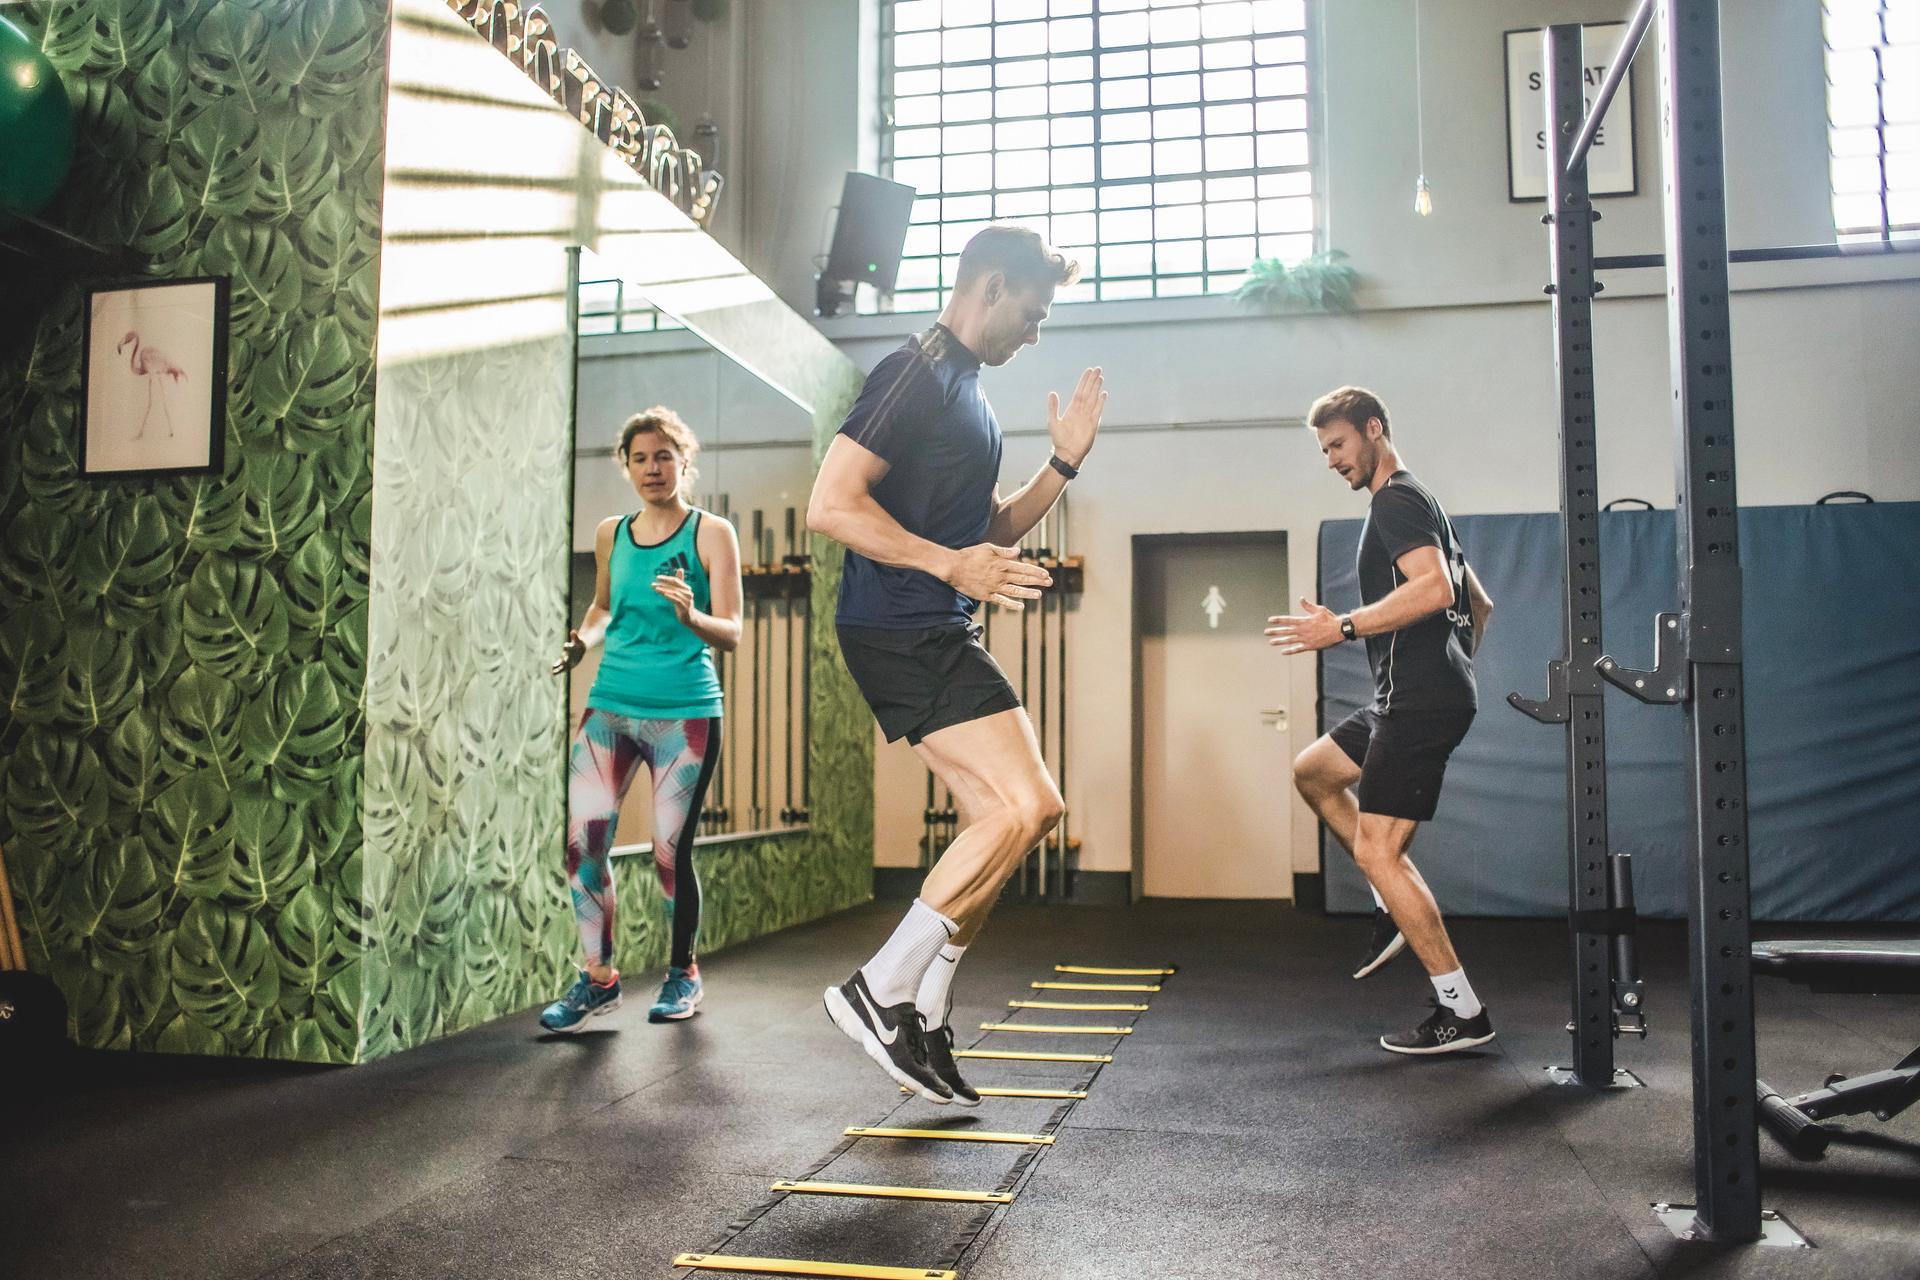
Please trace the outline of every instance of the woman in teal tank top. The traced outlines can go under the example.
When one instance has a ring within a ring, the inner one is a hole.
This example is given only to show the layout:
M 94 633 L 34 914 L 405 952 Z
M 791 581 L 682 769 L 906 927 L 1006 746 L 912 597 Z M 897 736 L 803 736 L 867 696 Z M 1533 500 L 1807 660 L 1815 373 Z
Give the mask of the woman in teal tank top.
M 742 598 L 738 537 L 730 523 L 688 503 L 699 445 L 690 428 L 670 409 L 659 405 L 625 422 L 616 454 L 643 503 L 636 513 L 603 521 L 596 532 L 596 598 L 551 670 L 558 675 L 580 662 L 589 648 L 604 644 L 603 657 L 570 751 L 566 866 L 585 962 L 570 990 L 541 1014 L 541 1024 L 553 1032 L 572 1032 L 621 1003 L 619 976 L 613 965 L 616 914 L 611 852 L 620 804 L 641 763 L 649 768 L 653 790 L 655 864 L 674 928 L 670 968 L 649 1018 L 655 1022 L 691 1018 L 704 999 L 694 951 L 701 909 L 692 851 L 707 788 L 721 752 L 722 696 L 712 650 L 734 650 L 741 634 Z

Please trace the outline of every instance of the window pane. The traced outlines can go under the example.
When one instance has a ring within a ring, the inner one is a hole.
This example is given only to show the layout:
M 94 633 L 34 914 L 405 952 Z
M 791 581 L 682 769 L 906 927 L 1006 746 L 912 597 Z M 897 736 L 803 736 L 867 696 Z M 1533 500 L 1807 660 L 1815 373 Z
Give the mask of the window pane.
M 1092 48 L 1093 24 L 1089 18 L 1057 19 L 1050 23 L 1050 48 L 1054 53 L 1083 51 Z
M 970 62 L 990 58 L 992 54 L 992 29 L 983 27 L 948 29 L 943 36 L 943 59 L 945 63 Z
M 993 132 L 993 144 L 999 150 L 1016 150 L 1048 146 L 1050 130 L 1046 119 L 1037 119 L 998 125 Z
M 1198 39 L 1200 34 L 1200 18 L 1197 8 L 1186 7 L 1175 9 L 1160 9 L 1152 13 L 1150 27 L 1152 39 L 1156 42 L 1190 41 Z
M 1201 131 L 1201 112 L 1195 108 L 1161 109 L 1153 113 L 1153 132 L 1156 139 L 1162 139 L 1197 136 Z
M 943 19 L 945 25 L 951 27 L 983 24 L 992 21 L 992 0 L 944 0 Z
M 1255 179 L 1250 176 L 1228 178 L 1209 178 L 1206 184 L 1206 200 L 1212 202 L 1251 199 L 1255 193 Z
M 1061 213 L 1089 211 L 1094 208 L 1095 192 L 1093 188 L 1084 186 L 1057 190 L 1052 193 L 1052 209 L 1057 214 Z
M 896 66 L 907 67 L 934 65 L 941 61 L 941 37 L 938 33 L 902 34 L 893 41 L 893 55 Z
M 944 218 L 949 221 L 969 219 L 987 219 L 993 215 L 992 197 L 987 195 L 948 198 L 944 201 L 942 210 Z
M 1196 71 L 1200 66 L 1200 49 L 1196 46 L 1183 46 L 1172 48 L 1156 48 L 1151 51 L 1150 60 L 1151 71 L 1155 74 L 1169 74 Z
M 1055 185 L 1086 183 L 1094 180 L 1094 150 L 1090 147 L 1056 149 L 1052 153 L 1052 178 Z
M 1124 14 L 1108 16 L 1104 12 L 1100 25 L 1100 44 L 1104 49 L 1147 44 L 1149 40 L 1149 14 Z
M 1152 113 L 1143 111 L 1118 114 L 1104 114 L 1101 119 L 1100 131 L 1103 142 L 1144 140 L 1150 137 Z
M 1109 110 L 1146 106 L 1148 99 L 1148 81 L 1144 79 L 1117 80 L 1103 82 L 1101 93 L 1103 108 Z
M 941 88 L 940 71 L 936 68 L 930 70 L 898 71 L 893 78 L 893 92 L 900 96 L 923 94 L 937 94 Z
M 1256 72 L 1254 79 L 1255 95 L 1261 98 L 1299 96 L 1306 93 L 1307 85 L 1305 68 L 1300 66 L 1283 66 L 1279 67 L 1263 67 Z
M 1256 255 L 1256 240 L 1250 236 L 1243 237 L 1210 239 L 1207 244 L 1207 260 L 1209 271 L 1242 271 L 1251 265 Z
M 894 149 L 897 157 L 933 156 L 939 154 L 941 130 L 937 128 L 899 130 L 894 135 Z
M 1206 168 L 1210 171 L 1226 171 L 1254 168 L 1254 153 L 1253 138 L 1244 135 L 1233 137 L 1211 138 L 1206 141 Z
M 942 187 L 946 192 L 969 192 L 991 189 L 993 165 L 991 155 L 977 154 L 957 157 L 948 157 L 942 161 Z
M 994 127 L 988 123 L 962 126 L 949 127 L 942 131 L 942 145 L 945 152 L 951 154 L 992 150 L 994 146 Z
M 1205 45 L 1203 52 L 1203 65 L 1207 70 L 1250 66 L 1252 62 L 1252 44 L 1248 41 L 1232 41 L 1224 43 Z
M 1049 180 L 1049 153 L 1044 150 L 1004 151 L 995 156 L 995 185 L 1000 189 L 1015 188 L 1045 187 Z
M 1209 39 L 1250 34 L 1253 30 L 1253 10 L 1251 2 L 1207 4 L 1202 13 L 1203 34 Z
M 1199 240 L 1171 243 L 1160 242 L 1155 248 L 1155 270 L 1161 274 L 1197 272 L 1203 269 L 1203 247 Z
M 1306 165 L 1308 158 L 1308 147 L 1305 135 L 1298 133 L 1261 135 L 1258 140 L 1258 165 L 1263 168 L 1274 168 Z
M 1198 237 L 1204 234 L 1204 209 L 1198 205 L 1172 208 L 1163 208 L 1155 212 L 1155 232 L 1159 239 L 1170 239 Z
M 1050 104 L 1052 112 L 1057 115 L 1092 111 L 1094 106 L 1093 87 L 1091 83 L 1054 85 L 1050 91 Z
M 940 26 L 940 0 L 902 0 L 893 6 L 894 27 L 895 31 L 922 31 Z
M 1119 145 L 1104 145 L 1099 148 L 1100 177 L 1104 180 L 1144 176 L 1151 172 L 1152 157 L 1150 146 L 1143 144 L 1123 144 Z
M 1101 213 L 1099 225 L 1099 239 L 1106 243 L 1151 239 L 1153 232 L 1153 215 L 1151 211 L 1134 209 Z
M 896 126 L 909 126 L 939 122 L 940 102 L 937 96 L 916 97 L 896 99 L 893 106 L 893 119 Z
M 1206 131 L 1210 134 L 1248 133 L 1254 130 L 1254 108 L 1249 104 L 1209 107 L 1205 114 Z
M 1305 0 L 1253 0 L 1253 20 L 1255 30 L 1259 32 L 1303 31 L 1306 25 Z
M 1001 90 L 995 94 L 996 115 L 1002 118 L 1022 116 L 1038 116 L 1047 114 L 1048 92 L 1044 86 L 1039 87 Z
M 1205 96 L 1210 101 L 1233 99 L 1245 99 L 1253 96 L 1254 74 L 1245 70 L 1228 70 L 1207 73 L 1204 78 Z
M 1051 139 L 1054 146 L 1084 145 L 1092 143 L 1094 135 L 1094 125 L 1092 116 L 1075 116 L 1054 119 L 1051 128 Z
M 1045 53 L 1048 49 L 1048 28 L 1045 22 L 1035 22 L 997 28 L 994 40 L 995 55 L 1001 58 L 1016 57 Z
M 992 115 L 993 94 L 988 92 L 949 94 L 943 97 L 944 116 L 948 122 L 984 120 Z
M 1207 205 L 1205 212 L 1206 234 L 1211 237 L 1251 235 L 1255 229 L 1255 215 L 1253 202 L 1232 203 Z
M 1100 56 L 1100 75 L 1107 80 L 1136 76 L 1143 76 L 1148 73 L 1150 60 L 1148 51 L 1138 50 L 1118 53 L 1105 53 Z
M 1056 244 L 1079 245 L 1091 245 L 1097 240 L 1096 229 L 1096 216 L 1092 213 L 1077 213 L 1064 215 L 1056 215 L 1052 220 L 1050 236 Z
M 1155 105 L 1198 101 L 1200 92 L 1200 79 L 1198 75 L 1189 74 L 1154 78 L 1151 82 L 1152 99 Z
M 1046 0 L 996 0 L 994 15 L 997 22 L 1014 22 L 1032 18 L 1040 18 L 1048 15 Z
M 1033 59 L 999 64 L 995 70 L 995 84 L 1002 88 L 1017 86 L 1045 84 L 1047 76 L 1047 63 L 1045 59 Z
M 1049 79 L 1053 84 L 1087 81 L 1093 80 L 1093 60 L 1090 54 L 1066 57 L 1055 57 L 1049 60 Z
M 1154 147 L 1154 172 L 1158 175 L 1180 174 L 1198 172 L 1202 167 L 1202 146 L 1196 139 L 1156 143 Z
M 998 195 L 995 199 L 995 215 L 1002 218 L 1023 217 L 1046 213 L 1048 209 L 1048 193 L 1042 190 Z

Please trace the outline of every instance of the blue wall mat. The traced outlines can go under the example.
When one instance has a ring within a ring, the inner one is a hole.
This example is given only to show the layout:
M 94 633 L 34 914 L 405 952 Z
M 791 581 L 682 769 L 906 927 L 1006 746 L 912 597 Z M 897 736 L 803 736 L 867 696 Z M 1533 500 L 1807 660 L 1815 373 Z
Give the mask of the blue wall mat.
M 1752 859 L 1756 919 L 1785 921 L 1920 921 L 1920 503 L 1752 508 L 1741 511 Z M 1546 662 L 1562 650 L 1558 515 L 1460 516 L 1455 525 L 1497 608 L 1476 665 L 1482 712 L 1452 761 L 1438 814 L 1420 833 L 1413 856 L 1446 911 L 1466 915 L 1553 916 L 1566 912 L 1565 730 L 1535 723 L 1505 705 L 1505 693 L 1544 694 Z M 1611 846 L 1634 854 L 1637 897 L 1644 915 L 1683 916 L 1692 818 L 1686 725 L 1679 708 L 1646 706 L 1609 689 L 1606 708 Z M 1678 607 L 1672 512 L 1621 511 L 1601 516 L 1606 650 L 1629 666 L 1652 666 L 1653 614 Z M 1353 559 L 1362 521 L 1326 522 L 1320 534 L 1320 600 L 1341 612 L 1359 604 Z M 1347 644 L 1322 654 L 1323 730 L 1372 696 L 1363 649 Z M 1322 840 L 1329 910 L 1362 911 L 1370 906 L 1366 885 L 1331 837 Z

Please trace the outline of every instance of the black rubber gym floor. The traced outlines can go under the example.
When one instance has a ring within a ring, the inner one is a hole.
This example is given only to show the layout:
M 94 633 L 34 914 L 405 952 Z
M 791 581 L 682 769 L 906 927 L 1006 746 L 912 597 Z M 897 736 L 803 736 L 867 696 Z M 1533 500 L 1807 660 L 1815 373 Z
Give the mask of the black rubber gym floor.
M 1137 1022 L 1130 1037 L 994 1035 L 992 1048 L 1114 1054 L 959 1263 L 969 1280 L 1273 1277 L 1920 1277 L 1920 1107 L 1886 1125 L 1862 1116 L 1820 1164 L 1797 1164 L 1763 1138 L 1764 1199 L 1816 1243 L 1814 1251 L 1681 1246 L 1652 1218 L 1649 1201 L 1690 1199 L 1691 1119 L 1680 926 L 1642 926 L 1653 1038 L 1621 1044 L 1620 1059 L 1650 1087 L 1597 1095 L 1547 1084 L 1543 1067 L 1565 1056 L 1564 930 L 1548 922 L 1458 921 L 1455 939 L 1500 1034 L 1487 1053 L 1411 1061 L 1379 1051 L 1374 1037 L 1420 1017 L 1429 988 L 1409 955 L 1359 984 L 1347 978 L 1363 926 L 1267 905 L 1151 902 L 1131 909 L 1002 907 L 961 971 L 955 1027 L 999 1019 L 1058 963 L 1181 966 L 1144 1014 L 1021 1013 L 1025 1021 Z M 801 1175 L 839 1145 L 849 1124 L 1038 1132 L 1058 1102 L 989 1099 L 972 1114 L 908 1102 L 824 1017 L 818 994 L 877 946 L 904 904 L 879 903 L 707 959 L 708 1010 L 686 1025 L 649 1026 L 647 975 L 631 975 L 627 1006 L 572 1040 L 540 1038 L 531 1011 L 367 1067 L 338 1068 L 87 1054 L 61 1087 L 29 1096 L 8 1088 L 0 1131 L 0 1274 L 14 1279 L 668 1277 L 675 1254 L 704 1249 L 766 1199 L 771 1181 Z M 1786 1093 L 1891 1064 L 1920 1040 L 1920 997 L 1826 997 L 1765 979 L 1758 983 L 1761 1074 Z M 979 1213 L 979 1206 L 793 1196 L 740 1232 L 726 1252 L 924 1267 Z M 815 1177 L 836 1182 L 992 1189 L 1031 1147 L 862 1140 Z M 1089 1066 L 971 1061 L 974 1083 L 1076 1087 Z

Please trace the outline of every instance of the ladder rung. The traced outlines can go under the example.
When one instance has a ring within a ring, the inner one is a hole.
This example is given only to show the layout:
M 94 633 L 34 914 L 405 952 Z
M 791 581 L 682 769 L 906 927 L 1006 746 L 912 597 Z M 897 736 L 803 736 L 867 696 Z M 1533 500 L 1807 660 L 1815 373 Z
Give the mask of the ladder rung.
M 846 1280 L 958 1280 L 957 1271 L 880 1266 L 808 1260 L 762 1258 L 730 1255 L 683 1253 L 674 1258 L 673 1266 L 691 1269 L 806 1277 L 834 1277 Z
M 846 1136 L 942 1141 L 961 1141 L 1008 1144 L 1051 1145 L 1055 1142 L 1054 1136 L 968 1130 L 927 1130 L 855 1126 L 843 1130 Z
M 1112 968 L 1071 965 L 1054 965 L 1054 972 L 1087 975 L 1122 976 L 1172 976 L 1178 971 L 1172 967 L 1130 968 Z
M 1012 1203 L 1013 1193 L 964 1190 L 784 1180 L 772 1184 L 771 1191 L 803 1194 L 1004 1204 Z
M 1084 1090 L 1038 1089 L 986 1087 L 980 1087 L 975 1090 L 983 1097 L 992 1097 L 1034 1099 L 1060 1099 L 1064 1100 L 1085 1099 L 1089 1094 Z M 903 1086 L 899 1090 L 904 1094 L 910 1094 L 916 1092 Z
M 1051 1034 L 1132 1035 L 1132 1028 L 1112 1026 L 1075 1026 L 1051 1024 L 1025 1024 L 998 1022 L 980 1023 L 980 1030 L 994 1032 L 1010 1032 Z
M 1035 990 L 1061 990 L 1158 993 L 1162 990 L 1161 985 L 1153 984 L 1085 983 L 1073 982 L 1043 982 L 1037 981 L 1029 984 Z
M 1112 1055 L 1103 1055 L 974 1050 L 961 1050 L 953 1052 L 956 1058 L 1083 1063 L 1112 1063 Z
M 1009 1007 L 1017 1009 L 1035 1009 L 1061 1011 L 1142 1012 L 1150 1011 L 1147 1004 L 1054 1001 L 1036 1001 L 1008 1000 Z

